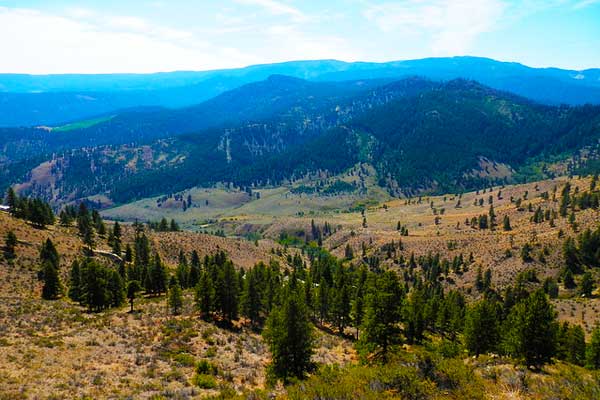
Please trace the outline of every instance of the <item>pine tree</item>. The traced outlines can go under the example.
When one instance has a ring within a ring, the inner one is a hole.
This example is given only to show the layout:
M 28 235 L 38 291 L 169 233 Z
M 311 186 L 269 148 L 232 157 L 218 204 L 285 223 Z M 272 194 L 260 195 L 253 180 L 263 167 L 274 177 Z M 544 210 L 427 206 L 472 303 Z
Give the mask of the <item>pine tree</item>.
M 464 334 L 465 345 L 470 354 L 479 355 L 494 351 L 499 341 L 499 332 L 500 308 L 498 304 L 492 300 L 485 299 L 476 303 L 468 309 L 465 319 Z
M 353 250 L 349 243 L 346 245 L 345 252 L 345 259 L 347 260 L 351 260 L 355 257 L 354 256 Z
M 106 289 L 108 293 L 109 299 L 105 307 L 118 307 L 124 303 L 125 297 L 125 289 L 123 280 L 121 276 L 118 271 L 112 268 L 104 267 L 104 270 L 107 275 L 107 287 Z
M 358 277 L 356 289 L 352 303 L 351 315 L 353 324 L 356 329 L 356 339 L 360 338 L 359 337 L 359 329 L 363 322 L 364 318 L 365 295 L 367 280 L 367 271 L 365 267 L 362 267 L 358 273 Z
M 56 299 L 61 295 L 62 291 L 58 269 L 53 265 L 51 261 L 47 260 L 42 263 L 43 279 L 42 298 L 48 300 L 52 300 Z
M 41 249 L 39 258 L 41 263 L 49 262 L 55 269 L 59 269 L 60 258 L 58 253 L 52 241 L 48 238 L 43 244 Z
M 14 215 L 18 212 L 17 211 L 18 203 L 19 199 L 14 190 L 12 187 L 9 187 L 7 192 L 6 199 L 6 203 L 9 208 L 11 214 Z
M 509 216 L 508 215 L 504 215 L 503 220 L 503 230 L 506 231 L 511 231 L 512 229 L 510 222 Z
M 74 260 L 71 266 L 71 269 L 69 277 L 69 282 L 68 297 L 74 301 L 79 302 L 81 299 L 81 274 L 79 262 L 76 260 Z
M 262 309 L 262 303 L 261 294 L 259 288 L 259 283 L 254 269 L 251 269 L 246 275 L 244 282 L 243 290 L 241 298 L 241 302 L 242 314 L 254 325 L 259 322 Z
M 545 293 L 541 289 L 531 293 L 529 297 L 515 305 L 511 311 L 506 321 L 505 330 L 504 347 L 509 354 L 524 361 L 526 365 L 538 368 L 550 361 L 557 349 L 557 333 L 558 325 L 556 321 L 556 314 L 552 306 L 547 300 Z
M 15 234 L 11 229 L 6 235 L 5 241 L 5 245 L 4 249 L 5 257 L 10 260 L 16 257 L 15 249 L 18 243 L 18 242 L 17 238 Z
M 266 341 L 269 346 L 272 357 L 272 361 L 269 367 L 270 374 L 286 381 L 291 377 L 301 378 L 314 367 L 311 358 L 314 350 L 314 339 L 313 328 L 310 323 L 307 309 L 298 291 L 287 288 L 283 298 L 282 305 L 273 309 L 267 321 L 264 336 Z
M 365 300 L 365 314 L 359 346 L 363 352 L 374 353 L 376 357 L 386 361 L 390 347 L 399 342 L 399 335 L 400 331 L 398 325 L 401 316 L 400 311 L 400 306 L 401 300 L 399 283 L 396 274 L 387 270 L 379 276 L 373 276 L 370 281 Z
M 334 284 L 331 309 L 332 318 L 333 322 L 338 329 L 340 333 L 343 333 L 344 329 L 348 324 L 350 320 L 351 303 L 350 302 L 350 292 L 347 274 L 344 267 L 340 265 L 337 270 L 334 280 Z
M 600 325 L 593 330 L 592 334 L 591 339 L 586 351 L 586 367 L 592 369 L 600 369 Z
M 584 365 L 586 358 L 586 350 L 585 335 L 583 330 L 580 325 L 575 325 L 569 329 L 567 343 L 567 348 L 568 348 L 566 361 L 578 365 Z
M 200 259 L 195 249 L 192 253 L 189 274 L 189 287 L 196 287 L 200 279 L 200 273 L 201 275 L 200 266 Z
M 183 305 L 183 301 L 182 290 L 179 282 L 178 281 L 177 277 L 173 276 L 170 281 L 169 285 L 168 298 L 168 305 L 170 312 L 174 315 L 178 315 Z
M 116 221 L 111 232 L 112 232 L 112 250 L 116 255 L 121 256 L 122 244 L 122 234 L 120 224 Z
M 531 255 L 532 247 L 529 243 L 525 243 L 522 248 L 521 251 L 521 257 L 523 261 L 524 262 L 528 263 L 533 261 L 533 259 Z
M 207 318 L 214 310 L 215 289 L 213 281 L 209 272 L 204 270 L 201 275 L 198 285 L 196 287 L 196 303 L 203 317 Z
M 156 295 L 166 292 L 167 288 L 167 273 L 166 269 L 161 260 L 159 255 L 156 252 L 154 255 L 152 264 L 149 269 L 147 275 L 149 276 L 147 277 L 146 290 L 150 293 Z
M 143 288 L 141 286 L 138 280 L 130 280 L 127 284 L 127 299 L 129 300 L 130 304 L 130 312 L 134 312 L 134 301 L 138 292 Z
M 219 284 L 217 289 L 221 314 L 225 321 L 229 323 L 233 320 L 237 319 L 238 313 L 238 291 L 239 293 L 237 274 L 231 261 L 226 261 L 219 275 Z
M 329 286 L 325 277 L 322 277 L 318 288 L 317 299 L 319 314 L 320 323 L 323 324 L 324 321 L 328 319 L 329 315 L 330 299 Z
M 595 288 L 595 285 L 594 280 L 591 273 L 588 271 L 583 275 L 579 286 L 579 290 L 581 295 L 587 297 L 591 297 L 592 293 L 592 292 Z

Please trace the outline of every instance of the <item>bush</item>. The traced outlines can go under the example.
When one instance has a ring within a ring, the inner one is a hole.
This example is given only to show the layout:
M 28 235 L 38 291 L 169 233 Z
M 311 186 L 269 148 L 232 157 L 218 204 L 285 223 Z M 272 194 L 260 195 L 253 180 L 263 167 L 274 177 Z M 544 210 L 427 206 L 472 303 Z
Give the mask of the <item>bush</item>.
M 217 387 L 217 383 L 214 377 L 210 375 L 204 374 L 196 374 L 193 378 L 193 384 L 197 386 L 202 389 L 213 389 Z
M 194 356 L 188 353 L 179 353 L 173 356 L 173 361 L 175 361 L 178 365 L 186 367 L 190 367 L 194 365 L 195 364 L 195 360 Z
M 196 370 L 197 374 L 212 375 L 217 375 L 218 371 L 218 369 L 214 364 L 207 360 L 200 360 L 196 365 Z

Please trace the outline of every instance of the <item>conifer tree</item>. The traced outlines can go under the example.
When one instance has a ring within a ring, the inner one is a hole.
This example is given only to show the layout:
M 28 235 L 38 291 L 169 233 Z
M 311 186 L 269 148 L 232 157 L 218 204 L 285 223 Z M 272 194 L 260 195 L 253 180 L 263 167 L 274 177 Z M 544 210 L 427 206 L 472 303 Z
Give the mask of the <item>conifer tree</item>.
M 42 298 L 48 300 L 52 300 L 56 299 L 61 295 L 62 291 L 58 269 L 53 265 L 51 261 L 47 260 L 42 263 L 43 279 Z
M 196 287 L 199 281 L 201 272 L 200 269 L 200 259 L 195 249 L 192 253 L 189 272 L 189 287 Z
M 503 220 L 503 230 L 506 231 L 511 231 L 512 229 L 510 222 L 510 219 L 508 215 L 504 215 Z
M 170 281 L 169 285 L 168 298 L 168 305 L 170 312 L 174 315 L 178 315 L 183 305 L 183 301 L 182 290 L 179 282 L 178 281 L 177 277 L 173 276 Z
M 215 288 L 211 275 L 208 271 L 204 271 L 201 275 L 198 285 L 196 287 L 196 303 L 203 317 L 206 318 L 214 311 Z
M 593 330 L 592 334 L 591 339 L 586 351 L 586 367 L 592 369 L 600 369 L 600 325 Z
M 400 339 L 399 336 L 400 331 L 398 325 L 401 317 L 400 310 L 401 297 L 398 279 L 395 273 L 387 271 L 379 276 L 373 276 L 370 281 L 365 300 L 365 314 L 359 346 L 363 352 L 374 353 L 376 357 L 385 362 L 387 358 L 390 347 L 398 343 Z
M 241 302 L 242 314 L 254 325 L 258 323 L 260 319 L 260 315 L 262 308 L 262 303 L 261 294 L 259 288 L 259 283 L 254 269 L 251 269 L 246 275 L 244 282 L 243 290 L 241 298 Z
M 368 274 L 367 273 L 366 267 L 363 266 L 360 270 L 358 274 L 357 284 L 352 303 L 351 315 L 353 324 L 356 329 L 356 339 L 360 338 L 359 337 L 359 331 L 364 319 L 365 295 Z
M 239 291 L 237 274 L 231 261 L 226 261 L 219 275 L 218 295 L 221 314 L 225 321 L 229 323 L 237 318 L 238 314 L 238 297 Z
M 118 255 L 121 256 L 122 244 L 122 234 L 120 225 L 117 220 L 115 223 L 111 232 L 112 232 L 112 252 Z
M 15 249 L 18 242 L 17 238 L 15 234 L 11 229 L 6 235 L 5 241 L 5 245 L 4 249 L 5 257 L 10 260 L 16 257 Z
M 526 365 L 538 368 L 550 361 L 557 349 L 557 333 L 558 325 L 556 321 L 556 314 L 552 306 L 547 300 L 545 293 L 540 289 L 530 294 L 529 297 L 515 305 L 506 319 L 504 344 L 506 351 L 514 357 L 523 361 Z
M 286 381 L 291 377 L 301 378 L 314 367 L 311 359 L 314 349 L 314 339 L 313 328 L 310 323 L 307 309 L 298 291 L 287 288 L 284 293 L 282 305 L 273 309 L 269 316 L 264 333 L 265 339 L 269 346 L 272 356 L 272 361 L 269 367 L 270 374 Z
M 143 288 L 141 286 L 138 280 L 130 280 L 127 284 L 127 299 L 129 300 L 130 304 L 130 312 L 134 312 L 134 301 L 138 292 Z
M 71 265 L 71 268 L 69 278 L 69 282 L 68 297 L 74 301 L 80 302 L 81 298 L 81 274 L 79 262 L 75 259 Z
M 584 365 L 586 358 L 586 350 L 585 335 L 583 329 L 578 325 L 574 325 L 569 329 L 567 343 L 567 348 L 568 348 L 566 361 L 578 365 Z
M 350 320 L 351 303 L 350 302 L 350 289 L 347 274 L 344 267 L 341 264 L 337 269 L 334 280 L 334 284 L 332 300 L 331 311 L 333 322 L 338 329 L 340 333 L 343 333 L 344 329 L 348 324 Z
M 581 281 L 579 285 L 579 290 L 581 295 L 587 297 L 591 297 L 592 293 L 592 292 L 595 288 L 595 284 L 591 273 L 589 271 L 583 274 Z
M 55 269 L 59 269 L 60 258 L 58 253 L 52 241 L 48 237 L 47 240 L 44 242 L 40 251 L 40 262 L 42 263 L 49 262 Z
M 494 351 L 499 341 L 499 333 L 500 307 L 494 300 L 483 299 L 472 306 L 468 309 L 465 319 L 464 334 L 465 345 L 470 354 L 477 355 L 483 354 Z

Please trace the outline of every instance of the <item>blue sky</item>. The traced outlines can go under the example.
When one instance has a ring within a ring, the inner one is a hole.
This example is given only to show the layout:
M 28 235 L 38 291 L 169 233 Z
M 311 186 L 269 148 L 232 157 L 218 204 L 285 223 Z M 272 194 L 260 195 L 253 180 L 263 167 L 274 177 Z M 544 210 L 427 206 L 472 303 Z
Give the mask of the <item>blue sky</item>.
M 0 72 L 39 73 L 83 73 L 144 72 L 215 69 L 291 60 L 332 58 L 350 61 L 383 61 L 459 55 L 485 56 L 505 61 L 517 61 L 531 66 L 579 69 L 600 67 L 600 0 L 451 0 L 336 0 L 326 1 L 304 0 L 120 0 L 51 0 L 0 0 Z

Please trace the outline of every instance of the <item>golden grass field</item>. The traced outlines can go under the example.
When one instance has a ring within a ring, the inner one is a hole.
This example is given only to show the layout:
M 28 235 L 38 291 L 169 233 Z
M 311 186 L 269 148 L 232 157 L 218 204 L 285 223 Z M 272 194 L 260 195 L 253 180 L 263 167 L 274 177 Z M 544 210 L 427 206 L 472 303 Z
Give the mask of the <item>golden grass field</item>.
M 191 383 L 194 362 L 205 358 L 219 367 L 218 386 L 238 393 L 265 387 L 265 367 L 270 357 L 261 336 L 245 327 L 227 331 L 199 319 L 193 304 L 193 294 L 186 291 L 184 311 L 178 317 L 168 316 L 164 297 L 138 299 L 135 313 L 128 313 L 128 306 L 92 315 L 66 298 L 55 301 L 40 300 L 41 283 L 37 279 L 39 246 L 47 237 L 52 239 L 61 255 L 61 274 L 65 282 L 70 262 L 81 254 L 83 246 L 74 227 L 53 226 L 40 230 L 0 212 L 0 237 L 13 230 L 19 240 L 16 261 L 0 260 L 0 399 L 125 398 L 200 398 L 219 393 L 213 389 L 201 389 Z M 108 217 L 151 219 L 174 218 L 190 228 L 201 221 L 212 220 L 210 229 L 223 229 L 231 236 L 226 238 L 188 231 L 149 234 L 153 246 L 172 269 L 176 265 L 178 252 L 197 250 L 201 256 L 223 249 L 237 266 L 247 268 L 259 261 L 277 260 L 285 265 L 285 254 L 298 250 L 282 248 L 276 241 L 281 232 L 310 231 L 311 219 L 319 226 L 327 221 L 336 231 L 323 242 L 336 256 L 343 256 L 347 242 L 358 256 L 364 243 L 369 254 L 377 253 L 382 245 L 391 241 L 402 241 L 404 257 L 438 252 L 444 257 L 473 253 L 475 264 L 491 270 L 493 285 L 500 288 L 512 283 L 517 272 L 533 268 L 540 278 L 557 275 L 562 263 L 560 229 L 567 238 L 589 227 L 595 229 L 600 221 L 598 211 L 588 210 L 576 212 L 577 232 L 561 217 L 553 228 L 547 222 L 533 224 L 526 204 L 558 210 L 558 203 L 551 200 L 553 187 L 559 191 L 569 178 L 558 179 L 494 189 L 485 193 L 464 193 L 459 209 L 455 195 L 424 197 L 420 204 L 406 204 L 406 199 L 391 199 L 368 185 L 367 195 L 321 196 L 292 194 L 289 188 L 259 190 L 262 198 L 250 200 L 246 194 L 223 188 L 191 190 L 194 203 L 209 199 L 206 210 L 199 207 L 183 212 L 179 208 L 157 209 L 154 198 L 106 211 Z M 477 374 L 484 380 L 491 399 L 552 398 L 524 394 L 519 369 L 497 361 L 477 366 Z M 583 325 L 587 335 L 600 319 L 599 298 L 583 299 L 561 287 L 559 298 L 554 301 L 560 319 Z M 356 362 L 356 354 L 349 340 L 318 330 L 318 344 L 315 361 L 325 364 L 347 364 Z M 550 375 L 531 375 L 528 382 L 541 393 L 553 387 L 560 393 L 560 379 L 573 379 L 573 374 L 590 379 L 585 370 L 559 364 L 549 367 Z M 464 220 L 488 212 L 490 194 L 499 223 L 496 230 L 479 230 L 465 225 Z M 447 287 L 462 290 L 474 299 L 475 267 L 467 272 L 451 277 L 453 282 L 446 281 Z M 524 263 L 518 255 L 524 242 L 534 245 L 534 262 Z M 366 227 L 360 212 L 347 212 L 349 208 L 371 197 L 376 199 L 365 210 Z M 571 185 L 583 191 L 589 187 L 590 178 L 572 178 Z M 519 211 L 509 198 L 523 198 L 526 190 L 525 211 Z M 513 230 L 502 231 L 501 222 L 504 215 L 509 215 Z M 250 231 L 263 237 L 255 242 L 240 237 Z M 398 221 L 409 229 L 409 236 L 401 236 L 396 229 Z M 133 229 L 125 224 L 124 242 L 131 241 Z M 286 395 L 281 387 L 270 389 L 276 395 Z M 110 250 L 104 240 L 99 242 L 98 249 Z M 436 225 L 431 203 L 441 218 Z M 541 262 L 538 255 L 545 247 L 548 253 Z M 545 201 L 539 194 L 548 191 L 551 198 Z M 473 205 L 478 198 L 484 198 L 484 206 Z M 272 249 L 282 250 L 283 256 L 274 255 Z M 383 263 L 394 269 L 392 259 Z M 506 257 L 506 250 L 512 251 L 512 257 Z

